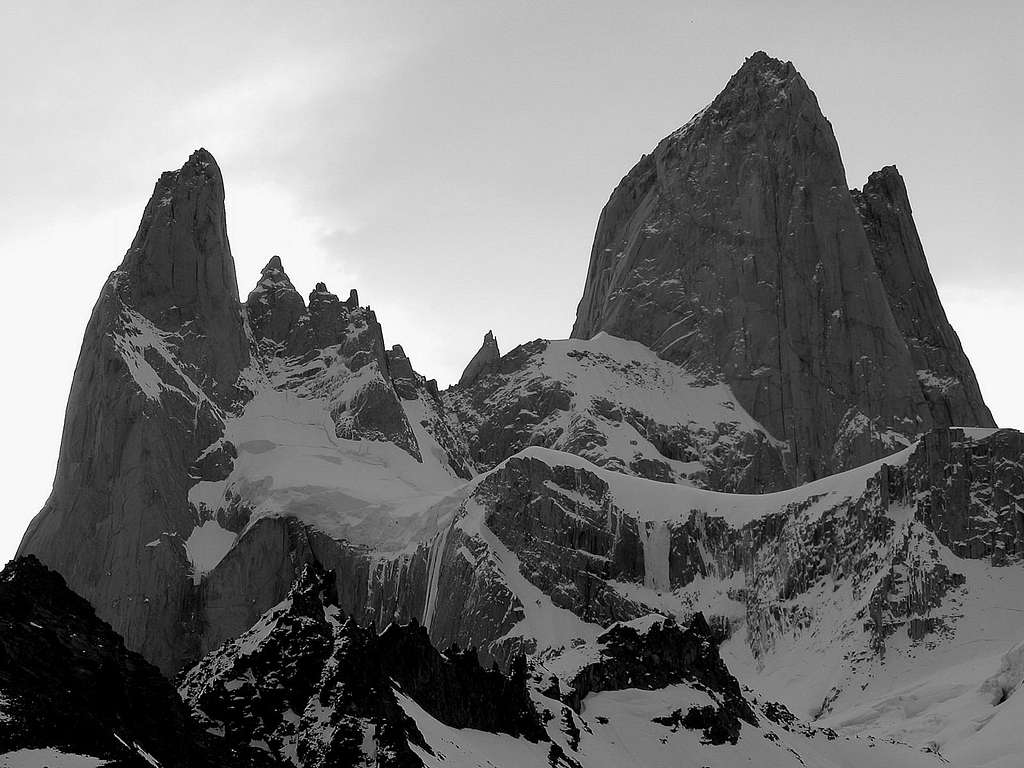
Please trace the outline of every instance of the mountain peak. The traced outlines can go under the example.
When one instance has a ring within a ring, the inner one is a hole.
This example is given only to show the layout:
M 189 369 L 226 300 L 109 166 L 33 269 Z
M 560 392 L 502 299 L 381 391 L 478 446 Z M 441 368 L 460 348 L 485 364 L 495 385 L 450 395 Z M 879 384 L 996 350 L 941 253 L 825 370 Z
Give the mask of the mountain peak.
M 838 143 L 810 88 L 793 66 L 758 51 L 748 58 L 706 110 L 660 143 L 623 178 L 602 213 L 593 245 L 590 267 L 572 336 L 588 340 L 600 331 L 641 342 L 672 362 L 725 381 L 748 413 L 785 446 L 791 482 L 802 482 L 876 458 L 891 449 L 878 435 L 898 434 L 905 441 L 938 418 L 923 397 L 907 342 L 897 324 L 859 216 L 849 193 Z M 887 361 L 861 373 L 862 360 Z M 876 180 L 899 180 L 894 168 Z M 820 370 L 806 363 L 820 360 Z
M 253 301 L 254 296 L 272 291 L 285 291 L 299 295 L 286 272 L 279 256 L 273 255 L 261 272 L 261 277 L 256 286 L 250 294 L 246 305 Z
M 788 77 L 797 74 L 792 62 L 780 60 L 769 55 L 764 50 L 759 50 L 748 56 L 736 74 L 750 73 L 765 74 L 772 74 L 782 77 Z
M 223 181 L 220 170 L 211 154 L 201 148 L 193 153 L 180 169 L 161 174 L 143 214 L 139 229 L 118 270 L 129 278 L 131 296 L 121 296 L 149 317 L 148 309 L 158 313 L 169 307 L 194 307 L 219 315 L 236 312 L 239 299 L 234 263 L 227 236 Z
M 711 112 L 725 111 L 728 116 L 742 114 L 748 110 L 738 108 L 735 101 L 744 106 L 755 104 L 759 106 L 797 108 L 808 97 L 814 100 L 814 95 L 792 62 L 774 58 L 762 51 L 757 51 L 746 59 L 711 105 Z M 813 106 L 817 112 L 816 99 Z M 819 113 L 814 116 L 823 118 Z
M 466 367 L 458 383 L 459 386 L 469 386 L 481 376 L 493 370 L 500 358 L 499 348 L 493 333 L 490 329 L 484 336 L 482 345 Z
M 938 426 L 968 425 L 994 427 L 995 423 L 982 395 L 974 372 L 955 331 L 948 321 L 932 277 L 914 219 L 906 185 L 896 166 L 888 165 L 871 174 L 861 190 L 851 190 L 851 196 L 860 218 L 869 243 L 877 271 L 885 288 L 894 317 L 909 347 L 918 380 Z

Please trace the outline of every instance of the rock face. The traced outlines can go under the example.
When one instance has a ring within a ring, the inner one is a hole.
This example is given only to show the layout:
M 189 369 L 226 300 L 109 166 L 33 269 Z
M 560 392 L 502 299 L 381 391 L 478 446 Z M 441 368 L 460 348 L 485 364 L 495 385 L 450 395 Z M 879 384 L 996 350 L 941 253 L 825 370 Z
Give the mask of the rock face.
M 998 566 L 1024 562 L 1024 434 L 1015 430 L 1001 430 L 984 440 L 969 439 L 962 429 L 935 430 L 926 435 L 917 451 L 912 454 L 902 486 L 897 485 L 895 493 L 915 502 L 915 517 L 932 531 L 940 542 L 960 558 L 988 560 Z
M 97 617 L 88 602 L 69 590 L 61 576 L 45 568 L 36 558 L 29 556 L 11 561 L 0 573 L 0 754 L 19 749 L 57 749 L 65 753 L 99 757 L 113 765 L 146 768 L 155 759 L 168 768 L 180 766 L 264 765 L 258 755 L 249 755 L 248 744 L 233 754 L 194 723 L 169 682 L 138 654 L 126 650 L 122 639 Z
M 869 461 L 906 445 L 909 438 L 949 418 L 945 407 L 939 414 L 919 382 L 915 360 L 895 313 L 847 185 L 838 145 L 813 93 L 793 66 L 757 52 L 745 63 L 714 102 L 640 160 L 616 188 L 600 216 L 584 292 L 571 336 L 586 339 L 601 331 L 643 342 L 667 359 L 726 381 L 745 410 L 788 446 L 787 467 L 792 484 Z M 977 408 L 967 426 L 992 423 Z
M 639 481 L 548 451 L 533 450 L 511 459 L 481 482 L 467 504 L 479 503 L 485 528 L 514 556 L 522 575 L 556 605 L 600 626 L 635 619 L 669 604 L 679 616 L 698 609 L 706 612 L 714 629 L 767 668 L 780 656 L 790 666 L 813 662 L 786 657 L 795 647 L 812 659 L 841 647 L 845 662 L 834 671 L 817 713 L 830 712 L 875 685 L 888 686 L 883 665 L 892 654 L 911 660 L 921 647 L 937 652 L 976 631 L 966 599 L 999 603 L 1002 587 L 978 578 L 977 560 L 1005 572 L 998 578 L 1017 582 L 1024 551 L 1024 532 L 1019 501 L 1024 495 L 1024 445 L 1018 431 L 940 429 L 927 433 L 917 445 L 881 462 L 805 487 L 765 497 L 714 494 Z M 815 639 L 831 638 L 823 649 Z
M 260 280 L 246 300 L 246 314 L 253 337 L 258 341 L 262 340 L 281 346 L 286 353 L 303 354 L 312 347 L 311 328 L 305 302 L 285 272 L 279 256 L 274 255 L 262 271 Z
M 179 171 L 161 175 L 131 247 L 104 286 L 89 321 L 72 384 L 52 494 L 25 533 L 18 553 L 32 553 L 62 574 L 125 639 L 127 645 L 169 670 L 183 657 L 181 610 L 190 600 L 189 564 L 179 539 L 162 548 L 146 546 L 168 532 L 186 533 L 195 525 L 186 494 L 194 481 L 189 470 L 202 451 L 220 437 L 224 414 L 246 396 L 237 379 L 250 360 L 225 225 L 222 175 L 208 152 L 199 149 Z
M 459 387 L 466 387 L 472 384 L 483 374 L 492 370 L 500 357 L 498 345 L 492 331 L 488 331 L 485 336 L 481 347 L 470 361 L 460 378 L 458 383 Z
M 893 165 L 871 174 L 862 190 L 851 193 L 869 242 L 877 271 L 884 285 L 890 307 L 907 344 L 934 421 L 935 426 L 971 426 L 994 427 L 995 423 L 982 397 L 975 375 L 956 334 L 947 319 L 930 273 L 914 220 L 904 180 Z

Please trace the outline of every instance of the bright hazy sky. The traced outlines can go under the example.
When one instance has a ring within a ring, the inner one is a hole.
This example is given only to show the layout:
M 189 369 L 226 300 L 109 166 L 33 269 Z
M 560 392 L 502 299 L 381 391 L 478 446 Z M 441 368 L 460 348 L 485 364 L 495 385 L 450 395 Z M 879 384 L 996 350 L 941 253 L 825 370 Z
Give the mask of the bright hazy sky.
M 580 296 L 598 215 L 612 188 L 638 158 L 712 99 L 749 54 L 759 48 L 798 66 L 836 130 L 851 186 L 860 186 L 871 171 L 895 162 L 907 181 L 915 216 L 945 307 L 974 365 L 989 405 L 1000 425 L 1024 427 L 1020 333 L 1024 330 L 1022 235 L 1022 2 L 622 2 L 96 3 L 13 0 L 0 6 L 0 160 L 0 244 L 5 282 L 2 400 L 6 408 L 4 505 L 0 515 L 0 558 L 7 559 L 50 489 L 68 389 L 88 314 L 108 273 L 121 261 L 159 172 L 180 167 L 194 147 L 205 146 L 217 157 L 225 176 L 229 230 L 243 299 L 275 252 L 303 294 L 319 279 L 343 297 L 352 286 L 377 311 L 388 344 L 402 343 L 419 372 L 451 384 L 492 327 L 503 352 L 534 337 L 567 337 Z

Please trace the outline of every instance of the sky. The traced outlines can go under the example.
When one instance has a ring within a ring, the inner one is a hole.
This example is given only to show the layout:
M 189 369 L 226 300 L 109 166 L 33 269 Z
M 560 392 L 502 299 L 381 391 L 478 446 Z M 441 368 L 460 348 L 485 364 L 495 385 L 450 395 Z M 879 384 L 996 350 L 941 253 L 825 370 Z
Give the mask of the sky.
M 1024 248 L 1019 230 L 1024 172 L 1021 41 L 1024 37 L 1024 4 L 1013 2 L 729 2 L 176 2 L 34 2 L 0 4 L 0 163 L 0 245 L 6 289 L 0 319 L 6 329 L 0 392 L 6 408 L 3 466 L 9 471 L 0 519 L 0 560 L 12 555 L 28 520 L 43 505 L 52 481 L 66 400 L 87 317 L 108 273 L 122 260 L 159 172 L 180 167 L 192 150 L 203 145 L 217 157 L 225 178 L 228 227 L 243 299 L 274 253 L 304 295 L 320 280 L 342 297 L 353 287 L 377 313 L 388 345 L 401 342 L 418 372 L 450 385 L 492 328 L 503 353 L 528 339 L 567 337 L 582 290 L 597 218 L 611 191 L 638 158 L 714 98 L 747 56 L 760 49 L 797 65 L 836 131 L 851 186 L 860 187 L 871 171 L 895 163 L 904 176 L 935 281 L 999 425 L 1024 427 L 1020 336 L 1024 326 Z

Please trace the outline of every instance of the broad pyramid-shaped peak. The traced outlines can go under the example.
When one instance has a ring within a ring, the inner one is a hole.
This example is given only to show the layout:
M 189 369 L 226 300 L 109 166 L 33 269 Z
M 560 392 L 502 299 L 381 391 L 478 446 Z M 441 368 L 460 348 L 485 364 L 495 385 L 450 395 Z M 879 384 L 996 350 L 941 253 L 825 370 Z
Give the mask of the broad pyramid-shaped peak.
M 758 52 L 747 59 L 712 103 L 661 143 L 623 178 L 602 212 L 595 237 L 587 279 L 572 336 L 587 339 L 601 331 L 642 342 L 667 359 L 727 382 L 743 407 L 785 446 L 791 482 L 802 482 L 884 455 L 932 424 L 945 422 L 926 401 L 907 343 L 892 310 L 848 186 L 837 140 L 812 91 L 792 64 Z
M 724 134 L 733 129 L 737 134 L 729 137 L 733 144 L 752 137 L 758 129 L 789 132 L 798 140 L 802 140 L 796 126 L 798 120 L 817 126 L 831 139 L 831 128 L 821 112 L 814 94 L 791 62 L 776 59 L 760 50 L 751 55 L 729 80 L 726 86 L 709 105 L 696 114 L 692 119 L 664 139 L 655 150 L 654 154 L 664 153 L 671 148 Z

